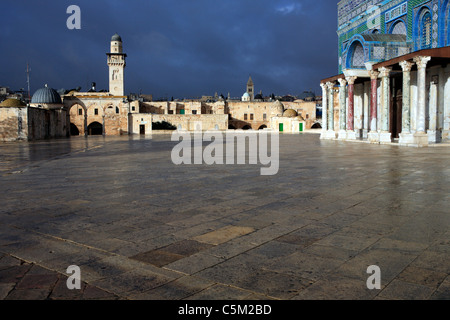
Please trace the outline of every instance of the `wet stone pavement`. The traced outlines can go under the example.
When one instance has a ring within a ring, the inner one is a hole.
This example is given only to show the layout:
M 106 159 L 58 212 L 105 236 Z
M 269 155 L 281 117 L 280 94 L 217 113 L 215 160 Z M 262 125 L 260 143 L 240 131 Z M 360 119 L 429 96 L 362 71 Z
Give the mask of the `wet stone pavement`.
M 450 148 L 446 146 L 419 148 L 320 140 L 317 134 L 280 135 L 280 162 L 278 174 L 271 176 L 260 176 L 261 165 L 173 165 L 170 152 L 177 143 L 170 141 L 170 135 L 155 135 L 151 138 L 129 137 L 83 137 L 59 140 L 0 144 L 0 299 L 187 299 L 191 300 L 222 299 L 450 299 Z M 380 266 L 382 288 L 369 290 L 366 284 L 368 277 L 367 268 L 372 265 Z M 66 285 L 70 265 L 79 266 L 81 271 L 81 290 L 69 290 Z

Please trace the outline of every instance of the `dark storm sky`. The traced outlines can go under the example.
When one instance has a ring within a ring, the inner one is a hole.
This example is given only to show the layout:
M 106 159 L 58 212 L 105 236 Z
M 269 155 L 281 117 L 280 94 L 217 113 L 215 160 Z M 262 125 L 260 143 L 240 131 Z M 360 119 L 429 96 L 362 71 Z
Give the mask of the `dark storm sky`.
M 114 0 L 53 0 L 1 0 L 1 10 L 0 55 L 2 63 L 0 78 L 0 86 L 8 86 L 15 90 L 26 87 L 26 63 L 31 65 L 31 93 L 46 84 L 56 89 L 82 87 L 85 91 L 91 82 L 97 82 L 97 89 L 108 89 L 108 72 L 105 53 L 109 51 L 109 41 L 116 31 L 123 39 L 124 51 L 128 56 L 125 72 L 125 93 L 142 91 L 155 97 L 173 97 L 178 98 L 230 93 L 232 97 L 239 97 L 243 94 L 248 77 L 251 73 L 257 93 L 262 90 L 263 94 L 298 94 L 306 90 L 312 90 L 321 95 L 319 80 L 337 74 L 337 0 L 133 0 L 124 1 Z M 71 3 L 81 7 L 81 30 L 69 30 L 65 25 L 69 15 L 65 11 Z

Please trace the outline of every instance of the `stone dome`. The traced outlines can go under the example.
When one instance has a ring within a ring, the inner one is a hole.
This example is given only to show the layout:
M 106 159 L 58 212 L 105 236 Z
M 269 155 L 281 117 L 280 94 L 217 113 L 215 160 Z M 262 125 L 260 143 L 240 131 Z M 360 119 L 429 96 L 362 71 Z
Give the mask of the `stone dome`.
M 284 110 L 283 117 L 297 117 L 298 115 L 296 111 L 292 109 L 287 109 L 285 112 Z
M 118 41 L 122 42 L 122 40 L 120 36 L 116 33 L 112 36 L 111 41 Z
M 0 107 L 25 107 L 26 105 L 25 103 L 18 99 L 12 98 L 10 98 L 5 100 L 0 103 Z
M 55 89 L 49 88 L 46 84 L 45 87 L 37 90 L 32 97 L 31 102 L 33 104 L 62 104 L 62 101 L 60 96 Z
M 276 101 L 272 103 L 271 108 L 274 114 L 276 114 L 278 116 L 282 116 L 283 114 L 284 108 L 282 103 L 278 100 L 276 100 Z

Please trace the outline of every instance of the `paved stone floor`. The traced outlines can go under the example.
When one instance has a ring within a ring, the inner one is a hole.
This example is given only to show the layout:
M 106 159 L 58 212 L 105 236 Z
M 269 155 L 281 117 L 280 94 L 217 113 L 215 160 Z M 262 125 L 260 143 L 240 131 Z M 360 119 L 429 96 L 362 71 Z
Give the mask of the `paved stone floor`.
M 173 165 L 170 154 L 174 144 L 167 135 L 153 135 L 152 140 L 135 137 L 94 137 L 0 144 L 0 299 L 283 299 L 450 299 L 450 147 L 416 148 L 319 140 L 318 134 L 280 135 L 280 166 L 277 176 L 260 176 L 260 165 Z M 66 289 L 67 269 L 72 264 L 81 268 L 82 289 L 77 290 Z M 381 269 L 381 289 L 367 290 L 367 268 L 375 264 Z

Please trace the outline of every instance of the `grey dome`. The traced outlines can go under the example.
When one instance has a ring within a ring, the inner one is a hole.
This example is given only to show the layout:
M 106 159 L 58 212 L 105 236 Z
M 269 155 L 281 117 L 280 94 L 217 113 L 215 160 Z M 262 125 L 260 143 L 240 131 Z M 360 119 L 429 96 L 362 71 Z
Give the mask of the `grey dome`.
M 36 104 L 62 104 L 62 101 L 60 96 L 55 89 L 49 88 L 46 84 L 45 87 L 37 90 L 32 97 L 31 102 L 31 103 Z
M 116 33 L 112 36 L 111 41 L 118 41 L 122 42 L 122 40 L 120 36 Z

